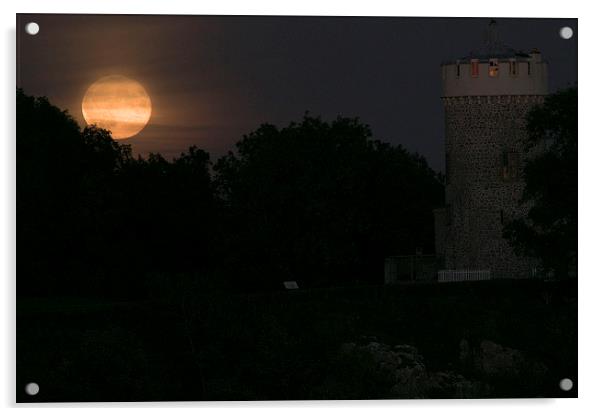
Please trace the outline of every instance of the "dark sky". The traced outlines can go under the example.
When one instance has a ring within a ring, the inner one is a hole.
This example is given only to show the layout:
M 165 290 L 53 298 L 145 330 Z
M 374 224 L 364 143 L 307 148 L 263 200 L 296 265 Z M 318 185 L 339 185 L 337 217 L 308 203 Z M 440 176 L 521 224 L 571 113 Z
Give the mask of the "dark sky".
M 138 135 L 123 142 L 132 145 L 135 155 L 158 151 L 170 159 L 194 144 L 210 152 L 214 158 L 233 148 L 234 143 L 264 122 L 283 126 L 302 117 L 305 111 L 331 119 L 338 115 L 357 116 L 372 127 L 375 138 L 394 143 L 425 155 L 435 170 L 443 169 L 443 111 L 441 102 L 440 62 L 465 55 L 481 45 L 489 19 L 465 18 L 399 18 L 192 16 L 62 15 L 18 15 L 18 84 L 29 94 L 46 96 L 57 106 L 67 109 L 82 126 L 81 101 L 88 86 L 102 76 L 121 73 L 145 85 L 153 104 L 153 113 L 149 125 Z M 577 19 L 497 19 L 501 41 L 517 49 L 539 48 L 549 65 L 551 91 L 577 82 Z M 35 37 L 23 33 L 23 26 L 31 20 L 40 24 L 40 32 Z M 560 39 L 558 29 L 570 25 L 576 33 L 571 40 Z

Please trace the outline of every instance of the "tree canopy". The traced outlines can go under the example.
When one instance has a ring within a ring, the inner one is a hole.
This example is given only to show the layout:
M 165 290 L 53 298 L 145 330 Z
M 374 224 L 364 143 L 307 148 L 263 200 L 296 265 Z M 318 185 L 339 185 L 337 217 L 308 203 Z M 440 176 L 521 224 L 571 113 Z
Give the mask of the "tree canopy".
M 237 143 L 237 151 L 222 158 L 216 164 L 218 190 L 228 209 L 232 254 L 229 264 L 247 272 L 254 282 L 267 278 L 279 280 L 298 280 L 307 285 L 326 285 L 353 282 L 382 282 L 383 259 L 388 255 L 414 253 L 417 247 L 433 253 L 433 226 L 432 209 L 443 202 L 443 187 L 439 178 L 422 157 L 408 152 L 400 146 L 395 146 L 372 139 L 370 128 L 357 119 L 340 117 L 330 123 L 307 115 L 300 121 L 281 129 L 266 123 Z
M 248 290 L 280 287 L 283 280 L 297 280 L 308 286 L 382 282 L 383 259 L 389 255 L 414 253 L 417 248 L 432 253 L 434 245 L 432 209 L 443 204 L 443 185 L 438 175 L 427 165 L 425 159 L 402 148 L 373 139 L 369 127 L 356 119 L 340 117 L 330 123 L 307 114 L 301 121 L 280 129 L 266 123 L 237 142 L 236 150 L 217 160 L 213 174 L 209 153 L 195 147 L 170 162 L 158 154 L 133 158 L 130 147 L 114 140 L 108 131 L 92 126 L 81 129 L 69 114 L 51 105 L 47 99 L 30 97 L 19 90 L 17 94 L 17 183 L 19 292 L 29 293 L 141 294 L 152 275 L 181 276 Z
M 170 163 L 157 154 L 144 159 L 132 157 L 130 147 L 113 140 L 109 132 L 93 126 L 81 130 L 72 117 L 49 103 L 47 99 L 31 97 L 17 90 L 17 232 L 19 280 L 19 293 L 108 293 L 124 295 L 145 293 L 146 279 L 150 273 L 197 272 L 208 269 L 213 248 L 215 205 L 210 181 L 208 153 L 194 147 Z
M 553 272 L 561 278 L 576 271 L 577 251 L 577 228 L 578 172 L 577 166 L 578 154 L 577 125 L 577 88 L 569 88 L 549 96 L 542 105 L 535 107 L 527 116 L 528 141 L 525 148 L 531 155 L 524 168 L 525 187 L 522 201 L 529 207 L 527 216 L 516 220 L 508 224 L 505 229 L 506 236 L 519 253 L 532 256 L 540 260 L 544 270 Z

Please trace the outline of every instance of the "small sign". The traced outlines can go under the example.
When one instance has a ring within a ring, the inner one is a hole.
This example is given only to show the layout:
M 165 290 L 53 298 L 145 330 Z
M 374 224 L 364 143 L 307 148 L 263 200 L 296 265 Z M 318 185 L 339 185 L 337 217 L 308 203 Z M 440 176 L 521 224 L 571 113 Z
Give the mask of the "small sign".
M 289 290 L 298 289 L 299 289 L 299 287 L 296 281 L 285 281 L 283 282 L 285 289 Z

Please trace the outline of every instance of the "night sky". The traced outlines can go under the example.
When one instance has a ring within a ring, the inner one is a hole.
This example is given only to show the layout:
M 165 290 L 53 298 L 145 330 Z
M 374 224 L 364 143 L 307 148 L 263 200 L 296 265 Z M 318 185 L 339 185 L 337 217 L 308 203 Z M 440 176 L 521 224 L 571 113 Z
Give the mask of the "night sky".
M 135 155 L 158 152 L 171 159 L 194 144 L 210 152 L 214 159 L 235 147 L 234 143 L 264 122 L 285 126 L 291 121 L 301 119 L 305 111 L 330 120 L 338 115 L 357 116 L 372 127 L 375 138 L 404 146 L 425 156 L 436 170 L 443 170 L 443 110 L 441 102 L 440 62 L 464 56 L 481 45 L 489 18 L 369 18 L 313 17 L 66 15 L 18 15 L 17 83 L 27 94 L 48 97 L 52 103 L 69 111 L 83 127 L 81 102 L 88 86 L 105 75 L 119 74 L 135 79 L 144 85 L 152 100 L 153 112 L 148 126 L 140 134 L 122 142 L 131 144 Z M 550 91 L 577 82 L 577 19 L 497 19 L 501 40 L 509 46 L 527 51 L 537 46 L 549 63 Z M 22 27 L 31 20 L 40 24 L 40 33 L 35 36 L 25 34 Z M 576 33 L 570 41 L 559 38 L 558 29 L 570 25 Z

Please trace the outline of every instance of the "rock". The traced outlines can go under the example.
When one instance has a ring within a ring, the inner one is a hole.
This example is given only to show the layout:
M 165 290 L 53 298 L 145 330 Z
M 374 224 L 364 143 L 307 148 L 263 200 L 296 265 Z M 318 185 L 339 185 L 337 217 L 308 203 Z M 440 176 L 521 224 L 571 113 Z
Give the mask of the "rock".
M 489 393 L 489 386 L 481 382 L 468 380 L 463 376 L 451 371 L 449 372 L 438 372 L 430 375 L 428 390 L 431 398 L 477 398 L 486 397 Z
M 468 380 L 463 376 L 452 371 L 431 373 L 427 370 L 422 357 L 416 348 L 410 345 L 395 345 L 394 347 L 371 340 L 367 345 L 358 345 L 354 343 L 346 343 L 341 346 L 341 353 L 347 356 L 351 363 L 363 363 L 362 358 L 369 357 L 369 362 L 381 377 L 384 384 L 390 385 L 389 390 L 382 398 L 467 398 L 482 397 L 486 390 L 481 383 Z
M 451 368 L 444 371 L 428 371 L 422 356 L 414 346 L 401 344 L 393 346 L 370 339 L 360 343 L 346 343 L 341 346 L 341 353 L 344 357 L 344 364 L 362 370 L 355 372 L 363 377 L 371 377 L 369 386 L 378 386 L 377 390 L 373 390 L 372 394 L 381 398 L 477 398 L 490 397 L 496 394 L 512 394 L 516 391 L 529 391 L 537 394 L 548 378 L 548 368 L 539 361 L 535 360 L 523 351 L 501 345 L 489 340 L 482 340 L 474 349 L 465 338 L 459 343 L 459 366 L 453 370 Z
M 548 375 L 548 368 L 541 362 L 530 357 L 522 351 L 512 348 L 506 347 L 489 340 L 483 340 L 480 345 L 478 350 L 472 351 L 468 348 L 461 343 L 460 350 L 460 360 L 464 359 L 463 364 L 470 367 L 470 371 L 482 378 L 493 383 L 502 383 L 528 386 L 528 388 L 536 390 L 545 383 Z M 466 347 L 468 350 L 468 356 L 465 351 Z
M 502 346 L 493 342 L 488 340 L 483 340 L 480 345 L 480 350 L 475 359 L 475 367 L 477 371 L 488 377 L 516 377 L 524 366 L 526 361 L 523 353 L 518 350 Z

